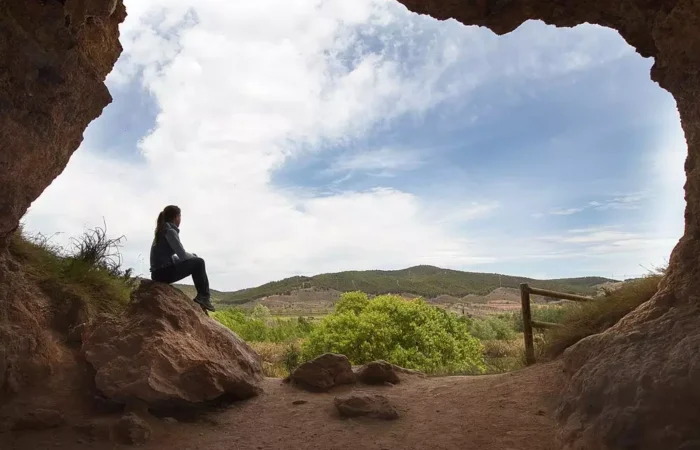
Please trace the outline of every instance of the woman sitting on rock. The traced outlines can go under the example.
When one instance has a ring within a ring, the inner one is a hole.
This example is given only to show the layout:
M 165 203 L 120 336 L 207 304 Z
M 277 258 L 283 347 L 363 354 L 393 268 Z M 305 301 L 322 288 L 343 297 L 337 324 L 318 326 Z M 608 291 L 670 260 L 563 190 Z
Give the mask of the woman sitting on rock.
M 168 205 L 158 216 L 155 234 L 150 253 L 150 268 L 152 280 L 170 284 L 181 280 L 191 275 L 195 285 L 197 293 L 194 301 L 208 311 L 215 311 L 210 299 L 210 294 L 208 278 L 206 272 L 204 260 L 196 255 L 186 252 L 179 238 L 179 226 L 181 222 L 181 209 L 174 205 Z

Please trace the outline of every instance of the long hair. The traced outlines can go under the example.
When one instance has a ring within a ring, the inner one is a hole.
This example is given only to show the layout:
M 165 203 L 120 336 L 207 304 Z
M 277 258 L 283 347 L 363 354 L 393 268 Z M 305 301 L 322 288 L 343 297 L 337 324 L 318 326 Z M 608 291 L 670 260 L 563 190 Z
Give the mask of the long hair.
M 181 211 L 179 207 L 174 205 L 167 205 L 159 214 L 157 220 L 154 236 L 155 241 L 157 242 L 159 236 L 162 232 L 164 228 L 166 222 L 173 222 L 177 216 L 181 214 Z

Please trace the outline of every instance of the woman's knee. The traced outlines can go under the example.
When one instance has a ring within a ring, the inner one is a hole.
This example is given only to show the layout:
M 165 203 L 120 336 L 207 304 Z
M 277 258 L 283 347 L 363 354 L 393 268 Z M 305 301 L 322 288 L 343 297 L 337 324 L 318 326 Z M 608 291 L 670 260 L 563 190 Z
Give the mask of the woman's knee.
M 193 260 L 193 264 L 195 267 L 204 268 L 205 268 L 205 261 L 200 257 L 193 257 L 192 260 Z

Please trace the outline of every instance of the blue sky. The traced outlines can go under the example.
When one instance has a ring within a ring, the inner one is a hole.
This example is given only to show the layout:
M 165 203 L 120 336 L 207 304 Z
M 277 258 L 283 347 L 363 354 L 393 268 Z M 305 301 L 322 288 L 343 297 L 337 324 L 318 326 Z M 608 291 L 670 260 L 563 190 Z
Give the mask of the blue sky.
M 105 220 L 111 234 L 127 236 L 124 262 L 145 275 L 152 227 L 159 209 L 172 202 L 184 210 L 182 237 L 186 248 L 206 257 L 215 289 L 243 288 L 292 275 L 355 269 L 395 269 L 417 264 L 541 277 L 600 275 L 624 278 L 664 264 L 682 231 L 684 140 L 673 98 L 648 78 L 653 60 L 641 58 L 615 31 L 591 25 L 561 30 L 533 21 L 500 38 L 487 30 L 413 14 L 391 0 L 361 0 L 351 5 L 340 0 L 261 0 L 254 5 L 222 4 L 216 1 L 152 0 L 126 3 L 129 16 L 121 28 L 124 53 L 107 82 L 115 100 L 87 130 L 84 141 L 67 168 L 31 208 L 26 225 L 61 241 Z

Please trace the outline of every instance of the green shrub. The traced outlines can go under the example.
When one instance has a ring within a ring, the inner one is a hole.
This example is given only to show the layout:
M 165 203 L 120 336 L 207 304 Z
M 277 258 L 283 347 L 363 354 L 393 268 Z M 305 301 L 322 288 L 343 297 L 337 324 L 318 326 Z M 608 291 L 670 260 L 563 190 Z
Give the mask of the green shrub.
M 218 311 L 211 314 L 215 319 L 247 341 L 254 342 L 267 342 L 280 343 L 292 341 L 307 336 L 313 328 L 313 324 L 304 318 L 289 320 L 269 318 L 269 311 L 264 305 L 257 305 L 251 314 L 247 315 L 239 309 L 234 308 Z
M 540 306 L 532 305 L 531 314 L 532 320 L 540 322 L 559 323 L 563 322 L 568 310 L 572 305 L 568 303 L 567 305 L 555 306 Z M 520 310 L 512 314 L 511 317 L 512 326 L 516 332 L 523 332 L 523 326 L 522 311 Z
M 288 374 L 293 371 L 301 364 L 302 360 L 302 355 L 300 350 L 298 346 L 294 343 L 290 343 L 285 350 L 283 356 L 283 365 Z
M 345 354 L 354 364 L 362 364 L 375 360 L 382 359 L 407 368 L 420 370 L 430 373 L 482 373 L 485 369 L 481 342 L 470 335 L 466 322 L 458 319 L 455 315 L 431 306 L 421 299 L 408 300 L 392 295 L 379 296 L 370 301 L 365 294 L 355 292 L 344 295 L 339 302 L 340 308 L 323 319 L 311 333 L 302 348 L 302 358 L 307 360 L 328 352 Z
M 502 340 L 508 341 L 515 339 L 516 333 L 512 321 L 498 317 L 489 317 L 482 319 L 478 318 L 472 319 L 469 328 L 471 335 L 483 341 Z
M 586 303 L 578 303 L 566 308 L 561 321 L 562 327 L 557 329 L 549 330 L 545 333 L 545 345 L 544 352 L 546 356 L 554 357 L 560 354 L 569 347 L 585 337 L 602 332 L 616 324 L 619 320 L 650 299 L 657 292 L 659 283 L 663 275 L 662 271 L 638 279 L 626 282 L 617 290 L 607 292 L 603 297 Z

